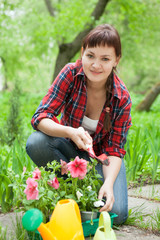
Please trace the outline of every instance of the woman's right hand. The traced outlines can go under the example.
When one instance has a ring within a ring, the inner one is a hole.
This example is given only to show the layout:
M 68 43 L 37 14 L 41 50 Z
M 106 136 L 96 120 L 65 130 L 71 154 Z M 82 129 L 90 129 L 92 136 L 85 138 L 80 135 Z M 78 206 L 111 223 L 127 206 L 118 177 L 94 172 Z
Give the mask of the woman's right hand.
M 76 144 L 79 149 L 87 150 L 87 146 L 85 145 L 91 145 L 92 147 L 92 138 L 87 131 L 85 131 L 83 127 L 78 127 L 80 128 L 71 128 L 70 133 L 70 139 Z
M 41 131 L 50 136 L 57 137 L 62 137 L 69 138 L 76 144 L 79 149 L 83 149 L 86 151 L 88 147 L 85 145 L 91 145 L 92 147 L 92 138 L 87 131 L 85 131 L 83 127 L 75 128 L 68 126 L 64 126 L 55 122 L 52 120 L 48 118 L 45 118 L 41 120 L 37 128 Z

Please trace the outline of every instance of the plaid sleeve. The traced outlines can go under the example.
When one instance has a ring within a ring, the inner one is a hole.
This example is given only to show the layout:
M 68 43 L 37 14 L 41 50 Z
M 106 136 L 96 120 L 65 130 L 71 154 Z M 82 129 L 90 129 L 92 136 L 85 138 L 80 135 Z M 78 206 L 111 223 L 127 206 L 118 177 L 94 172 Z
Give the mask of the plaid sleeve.
M 109 136 L 108 141 L 105 140 L 107 139 L 104 139 L 103 144 L 103 148 L 102 152 L 103 152 L 110 156 L 116 156 L 122 158 L 123 158 L 126 153 L 126 152 L 124 149 L 124 145 L 125 145 L 128 132 L 128 131 L 132 124 L 131 121 L 131 104 L 132 106 L 131 100 L 129 95 L 126 95 L 124 98 L 119 101 L 119 105 L 117 101 L 117 106 L 115 106 L 115 111 L 116 115 L 112 123 L 113 128 L 112 126 Z
M 32 127 L 37 130 L 37 126 L 39 123 L 43 118 L 47 118 L 51 119 L 56 122 L 59 123 L 57 117 L 59 114 L 62 108 L 65 103 L 65 100 L 68 95 L 73 81 L 72 80 L 73 78 L 71 70 L 69 64 L 67 64 L 61 71 L 54 81 L 53 83 L 49 89 L 47 94 L 42 100 L 40 104 L 32 118 L 31 123 Z

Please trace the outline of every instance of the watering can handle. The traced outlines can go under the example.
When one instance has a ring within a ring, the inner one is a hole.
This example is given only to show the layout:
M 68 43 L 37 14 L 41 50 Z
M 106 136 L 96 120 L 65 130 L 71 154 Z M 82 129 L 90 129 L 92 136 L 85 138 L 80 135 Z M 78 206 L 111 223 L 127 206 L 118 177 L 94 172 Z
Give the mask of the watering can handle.
M 105 232 L 109 232 L 111 229 L 111 223 L 110 214 L 109 216 L 108 212 L 104 211 L 102 212 L 101 212 L 99 220 L 99 227 L 104 226 Z

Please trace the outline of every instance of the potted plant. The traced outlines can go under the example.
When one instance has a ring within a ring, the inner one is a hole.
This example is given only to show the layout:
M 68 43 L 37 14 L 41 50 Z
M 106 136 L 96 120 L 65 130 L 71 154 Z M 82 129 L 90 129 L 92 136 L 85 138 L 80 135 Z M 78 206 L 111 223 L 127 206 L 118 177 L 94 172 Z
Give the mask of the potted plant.
M 58 163 L 57 161 L 53 161 L 50 163 L 48 163 L 46 168 L 42 167 L 39 168 L 35 167 L 30 173 L 24 166 L 22 174 L 16 174 L 12 171 L 10 169 L 8 173 L 12 182 L 11 187 L 12 185 L 14 193 L 13 204 L 13 209 L 17 209 L 21 211 L 26 211 L 32 208 L 37 208 L 42 211 L 44 218 L 44 223 L 48 222 L 53 211 L 58 201 L 62 199 L 72 199 L 76 201 L 79 207 L 81 213 L 83 230 L 84 230 L 84 236 L 86 237 L 94 234 L 98 226 L 98 221 L 99 211 L 100 207 L 104 205 L 104 202 L 98 200 L 98 193 L 100 188 L 102 184 L 101 177 L 97 172 L 95 168 L 97 163 L 96 159 L 91 159 L 90 163 L 84 159 L 80 159 L 78 156 L 67 163 L 62 160 Z M 31 235 L 31 239 L 36 239 L 41 239 L 41 235 L 37 232 L 36 238 Z M 113 217 L 115 216 L 112 216 L 111 221 Z
M 14 195 L 13 204 L 13 208 L 20 209 L 24 211 L 28 210 L 32 208 L 37 208 L 43 212 L 44 216 L 45 222 L 48 220 L 54 209 L 58 201 L 62 199 L 74 199 L 77 203 L 82 214 L 82 221 L 88 220 L 83 215 L 90 215 L 85 212 L 91 212 L 90 217 L 94 215 L 97 217 L 97 215 L 93 214 L 98 212 L 100 207 L 98 198 L 97 200 L 99 190 L 102 183 L 100 179 L 102 177 L 97 172 L 95 168 L 97 161 L 93 159 L 89 162 L 84 159 L 80 159 L 79 156 L 67 163 L 63 161 L 59 163 L 56 161 L 47 164 L 47 172 L 44 167 L 36 168 L 31 172 L 28 172 L 25 166 L 22 174 L 16 174 L 10 170 L 9 174 L 13 184 L 10 185 L 13 187 Z M 100 204 L 104 204 L 101 201 Z

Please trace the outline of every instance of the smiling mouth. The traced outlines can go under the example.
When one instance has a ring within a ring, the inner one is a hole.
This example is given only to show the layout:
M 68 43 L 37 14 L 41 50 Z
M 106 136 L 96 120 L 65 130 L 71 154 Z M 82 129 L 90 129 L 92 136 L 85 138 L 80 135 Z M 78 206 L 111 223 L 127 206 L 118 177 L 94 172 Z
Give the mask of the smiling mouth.
M 92 75 L 93 74 L 97 74 L 97 75 L 102 73 L 100 72 L 98 72 L 91 70 Z

